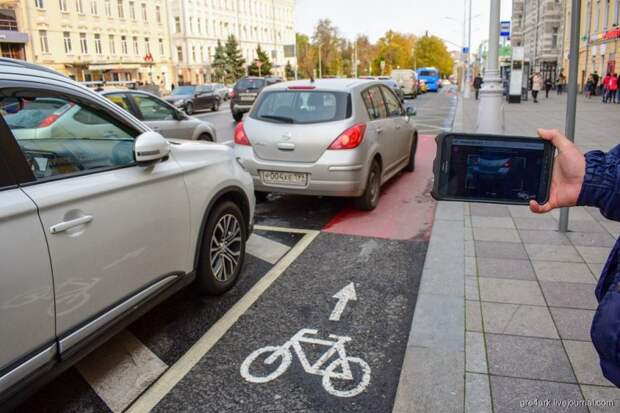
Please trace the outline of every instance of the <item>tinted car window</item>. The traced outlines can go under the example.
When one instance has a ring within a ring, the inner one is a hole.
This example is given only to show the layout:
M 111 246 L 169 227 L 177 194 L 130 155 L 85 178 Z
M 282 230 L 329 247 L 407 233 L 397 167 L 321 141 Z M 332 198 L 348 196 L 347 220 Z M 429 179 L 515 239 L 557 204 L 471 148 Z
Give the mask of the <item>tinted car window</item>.
M 23 127 L 24 123 L 15 122 L 14 118 L 20 119 L 22 111 L 30 104 L 46 103 L 50 98 L 44 97 L 33 98 L 21 111 L 3 115 L 37 180 L 107 168 L 134 164 L 133 144 L 136 133 L 108 118 L 105 114 L 86 106 L 63 99 L 55 99 L 62 102 L 63 106 L 69 108 L 61 114 L 47 117 L 44 123 L 32 123 L 30 127 Z
M 188 95 L 193 94 L 195 90 L 195 86 L 181 86 L 177 87 L 172 91 L 171 95 Z
M 261 96 L 250 116 L 254 118 L 270 122 L 282 122 L 300 124 L 318 123 L 342 120 L 350 116 L 349 101 L 349 94 L 344 92 L 300 91 L 271 91 Z
M 7 123 L 11 129 L 23 129 L 44 127 L 51 121 L 58 118 L 70 108 L 71 104 L 61 99 L 49 98 L 39 98 L 37 99 L 29 99 L 22 102 L 22 108 L 14 107 L 11 113 L 6 116 Z
M 420 71 L 420 76 L 433 76 L 431 77 L 437 76 L 437 72 L 435 71 L 424 70 Z
M 385 87 L 381 87 L 385 100 L 388 112 L 388 116 L 392 117 L 403 116 L 403 111 L 399 101 L 396 97 L 392 91 Z
M 105 97 L 114 103 L 122 108 L 127 111 L 130 111 L 130 107 L 129 102 L 126 96 L 122 94 L 114 94 L 112 95 L 108 94 L 110 95 L 105 95 Z
M 144 121 L 151 121 L 174 120 L 174 113 L 173 109 L 154 98 L 147 96 L 135 94 L 133 98 L 141 113 Z
M 237 90 L 238 89 L 259 89 L 265 86 L 265 80 L 263 79 L 240 79 L 236 85 Z

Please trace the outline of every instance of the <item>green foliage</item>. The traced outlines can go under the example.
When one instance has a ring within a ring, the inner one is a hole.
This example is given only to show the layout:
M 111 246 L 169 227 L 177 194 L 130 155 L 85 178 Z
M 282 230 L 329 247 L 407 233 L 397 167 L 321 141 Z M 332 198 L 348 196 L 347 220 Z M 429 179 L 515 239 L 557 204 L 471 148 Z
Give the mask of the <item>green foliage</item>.
M 256 61 L 253 61 L 251 65 L 248 66 L 248 71 L 249 75 L 254 76 L 267 76 L 272 74 L 272 65 L 267 53 L 264 50 L 263 51 L 259 43 L 256 50 L 257 54 L 257 58 L 262 64 L 260 70 L 256 64 Z
M 289 60 L 287 63 L 285 67 L 285 75 L 287 80 L 290 80 L 295 79 L 295 72 Z
M 303 34 L 297 33 L 296 36 L 296 45 L 298 69 L 299 76 L 303 78 L 310 78 L 313 74 L 317 53 L 316 48 L 311 44 L 308 36 Z
M 441 75 L 449 75 L 453 73 L 453 68 L 454 62 L 443 40 L 436 36 L 425 36 L 417 39 L 415 46 L 415 58 L 417 63 L 417 67 L 436 67 L 439 71 Z
M 223 46 L 219 40 L 218 40 L 212 64 L 213 71 L 212 74 L 212 81 L 217 82 L 226 82 L 226 69 L 227 65 L 226 54 Z
M 227 40 L 224 48 L 226 64 L 225 67 L 225 81 L 232 84 L 245 75 L 245 60 L 243 57 L 237 41 L 234 35 L 230 35 Z

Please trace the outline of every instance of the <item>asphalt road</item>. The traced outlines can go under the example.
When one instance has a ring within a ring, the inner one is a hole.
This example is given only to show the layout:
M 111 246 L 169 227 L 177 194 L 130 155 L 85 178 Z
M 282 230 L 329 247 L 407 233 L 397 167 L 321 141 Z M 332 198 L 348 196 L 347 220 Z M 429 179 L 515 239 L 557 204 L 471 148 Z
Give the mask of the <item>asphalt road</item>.
M 240 280 L 232 291 L 220 298 L 202 298 L 188 288 L 170 298 L 30 398 L 16 411 L 39 412 L 203 411 L 208 412 L 287 412 L 295 410 L 314 412 L 391 412 L 412 319 L 435 205 L 429 194 L 434 146 L 433 135 L 452 126 L 456 98 L 446 89 L 438 94 L 428 94 L 408 103 L 415 106 L 422 143 L 417 156 L 415 173 L 401 173 L 384 187 L 378 209 L 366 214 L 351 209 L 350 201 L 343 199 L 273 195 L 257 206 L 256 221 L 260 225 L 254 233 Z M 232 138 L 234 123 L 224 104 L 218 113 L 198 113 L 216 125 L 220 141 Z

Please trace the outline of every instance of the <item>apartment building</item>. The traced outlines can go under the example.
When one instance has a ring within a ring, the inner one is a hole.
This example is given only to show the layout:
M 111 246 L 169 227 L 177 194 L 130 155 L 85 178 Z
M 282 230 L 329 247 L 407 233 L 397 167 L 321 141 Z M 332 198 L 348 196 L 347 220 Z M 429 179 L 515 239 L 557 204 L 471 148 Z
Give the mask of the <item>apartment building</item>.
M 294 50 L 295 41 L 294 18 L 294 0 L 177 0 L 169 2 L 170 27 L 175 77 L 178 83 L 199 83 L 209 81 L 211 72 L 211 65 L 218 39 L 224 44 L 229 35 L 234 35 L 239 43 L 242 54 L 248 65 L 256 58 L 256 49 L 259 44 L 270 56 L 275 74 L 283 76 L 285 65 L 289 63 L 296 68 L 296 60 Z
M 99 80 L 118 81 L 153 82 L 165 88 L 172 84 L 172 72 L 167 4 L 165 0 L 22 0 L 9 1 L 0 0 L 1 16 L 15 16 L 15 23 L 9 23 L 10 28 L 16 25 L 20 32 L 26 34 L 23 57 L 29 61 L 48 66 L 79 81 L 95 81 Z
M 511 45 L 524 47 L 525 58 L 530 64 L 532 70 L 540 71 L 545 79 L 549 78 L 556 79 L 563 64 L 563 46 L 562 42 L 563 38 L 565 0 L 513 0 L 512 11 L 512 26 Z
M 19 16 L 19 10 L 15 10 L 17 1 L 8 1 L 0 0 L 0 56 L 5 57 L 26 60 L 26 45 L 29 39 L 28 34 L 23 31 L 20 24 L 21 16 Z

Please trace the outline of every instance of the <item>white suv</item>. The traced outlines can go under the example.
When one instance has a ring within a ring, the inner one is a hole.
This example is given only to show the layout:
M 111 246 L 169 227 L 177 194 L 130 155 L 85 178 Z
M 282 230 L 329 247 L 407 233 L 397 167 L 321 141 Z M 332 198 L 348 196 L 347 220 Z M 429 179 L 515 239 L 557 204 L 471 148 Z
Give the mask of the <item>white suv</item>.
M 221 295 L 235 284 L 243 264 L 246 241 L 252 229 L 255 202 L 251 177 L 236 161 L 231 148 L 219 144 L 185 141 L 169 142 L 112 102 L 65 77 L 42 67 L 7 59 L 0 59 L 0 335 L 0 405 L 21 395 L 77 360 L 160 301 L 192 281 L 201 292 Z

